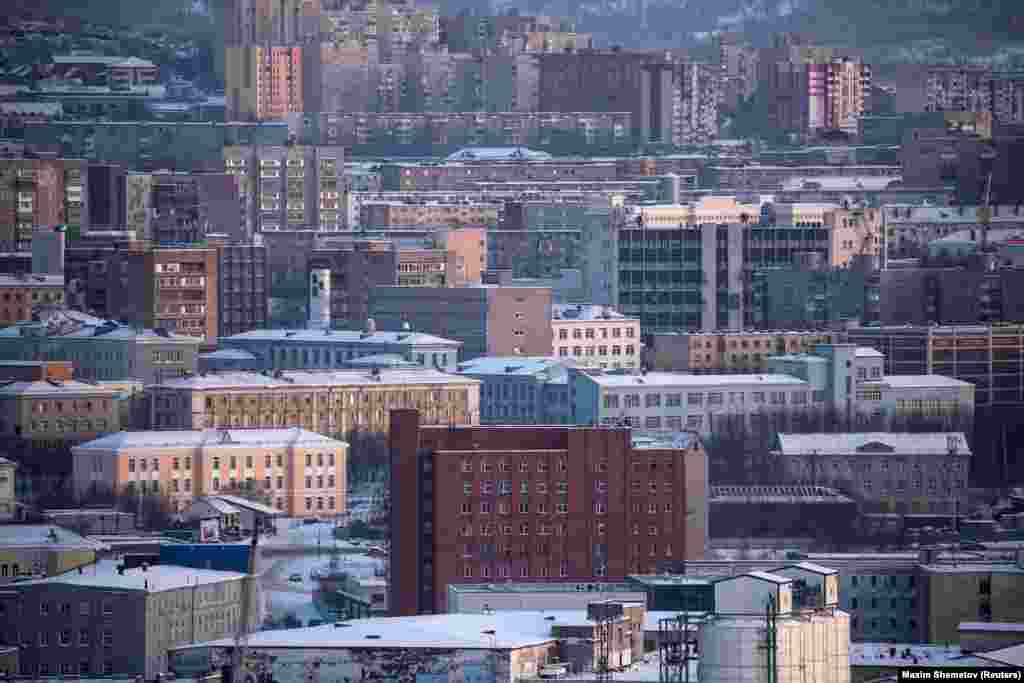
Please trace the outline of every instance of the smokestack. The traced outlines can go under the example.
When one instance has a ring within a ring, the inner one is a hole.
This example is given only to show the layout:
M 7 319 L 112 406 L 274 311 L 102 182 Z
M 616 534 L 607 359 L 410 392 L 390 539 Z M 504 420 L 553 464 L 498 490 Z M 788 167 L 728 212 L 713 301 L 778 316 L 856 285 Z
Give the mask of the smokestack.
M 328 268 L 310 269 L 309 281 L 308 326 L 312 329 L 329 329 L 331 325 L 331 273 Z

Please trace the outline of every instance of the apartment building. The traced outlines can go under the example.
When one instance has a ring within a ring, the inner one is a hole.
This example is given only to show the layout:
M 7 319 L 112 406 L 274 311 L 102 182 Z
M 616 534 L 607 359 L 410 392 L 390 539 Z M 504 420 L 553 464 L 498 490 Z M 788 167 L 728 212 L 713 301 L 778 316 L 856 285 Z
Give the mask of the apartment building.
M 569 178 L 582 181 L 607 181 L 619 179 L 614 162 L 586 159 L 569 160 L 553 158 L 549 155 L 525 148 L 499 156 L 497 150 L 468 148 L 454 153 L 442 164 L 395 162 L 382 165 L 380 173 L 383 189 L 393 191 L 433 191 L 474 190 L 479 182 L 518 182 L 536 180 L 559 180 Z
M 343 149 L 339 146 L 301 145 L 282 146 L 239 145 L 224 147 L 223 156 L 226 172 L 240 177 L 239 193 L 243 208 L 243 222 L 246 236 L 268 231 L 310 230 L 316 232 L 333 232 L 339 230 L 341 219 L 341 198 L 345 190 L 343 175 L 344 165 Z
M 17 463 L 6 458 L 0 458 L 0 522 L 11 522 L 21 518 L 21 507 L 17 500 L 15 479 L 16 477 Z
M 140 329 L 70 311 L 49 314 L 42 322 L 24 323 L 0 329 L 0 361 L 66 361 L 74 363 L 76 375 L 84 381 L 105 381 L 138 380 L 147 384 L 158 383 L 170 378 L 195 373 L 200 340 L 195 337 L 148 329 Z
M 993 118 L 1000 123 L 1024 123 L 1024 73 L 1017 71 L 1015 72 L 994 73 L 992 81 Z
M 643 143 L 657 142 L 678 146 L 708 144 L 718 138 L 718 108 L 720 100 L 721 72 L 719 65 L 690 62 L 652 62 L 644 65 L 641 90 L 643 118 L 641 124 L 641 134 Z
M 268 323 L 269 286 L 268 257 L 267 249 L 260 235 L 255 235 L 247 242 L 229 242 L 225 234 L 208 234 L 207 238 L 208 244 L 216 249 L 218 258 L 217 270 L 218 278 L 218 312 L 219 336 L 224 337 L 264 328 Z
M 641 364 L 640 319 L 627 317 L 608 307 L 577 304 L 553 304 L 551 321 L 553 341 L 552 354 L 562 360 L 571 360 L 576 367 L 589 367 L 607 369 L 640 370 Z
M 481 356 L 549 355 L 552 348 L 552 290 L 546 287 L 480 285 L 475 287 L 440 288 L 424 287 L 375 287 L 369 294 L 370 315 L 381 328 L 400 329 L 408 322 L 411 329 L 464 342 L 461 351 L 463 361 Z
M 1012 563 L 927 563 L 920 567 L 920 591 L 925 597 L 922 623 L 926 624 L 926 643 L 959 642 L 961 623 L 974 620 L 991 623 L 994 628 L 997 623 L 1019 624 L 1024 618 L 1024 600 L 1021 596 L 1021 588 L 1024 583 L 1024 562 Z
M 0 243 L 6 244 L 8 250 L 29 250 L 34 226 L 66 225 L 73 229 L 81 230 L 89 225 L 89 198 L 88 161 L 81 159 L 47 158 L 0 158 L 0 197 L 4 198 L 0 206 Z M 97 197 L 100 202 L 107 198 Z
M 716 373 L 745 372 L 766 372 L 768 358 L 774 354 L 797 353 L 809 353 L 818 345 L 830 343 L 833 336 L 830 332 L 814 331 L 720 331 L 716 332 L 688 332 L 652 334 L 647 337 L 644 359 L 650 370 L 666 372 Z
M 239 190 L 239 177 L 225 173 L 192 173 L 163 171 L 154 173 L 135 172 L 127 174 L 123 181 L 125 185 L 125 219 L 120 223 L 106 223 L 113 228 L 125 227 L 135 231 L 136 238 L 161 243 L 191 243 L 204 239 L 209 233 L 224 233 L 238 240 L 244 235 Z
M 572 407 L 570 401 L 567 369 L 564 360 L 553 357 L 537 357 L 508 356 L 504 357 L 483 357 L 458 364 L 458 374 L 480 380 L 480 410 L 481 424 L 569 424 L 572 420 Z
M 825 63 L 808 65 L 809 127 L 810 132 L 831 131 L 841 131 L 849 135 L 857 135 L 860 117 L 871 111 L 872 70 L 870 65 L 855 59 L 841 57 Z
M 226 92 L 226 119 L 234 121 L 285 121 L 289 114 L 320 110 L 320 44 L 297 45 L 260 44 L 225 46 L 225 77 L 228 84 Z
M 927 206 L 891 204 L 881 209 L 884 231 L 886 257 L 891 258 L 910 258 L 919 256 L 930 242 L 949 237 L 957 237 L 979 242 L 982 206 Z M 989 223 L 991 234 L 1000 234 L 1003 230 L 1012 231 L 1024 230 L 1024 210 L 1018 205 L 995 205 L 990 207 Z
M 146 388 L 152 403 L 151 424 L 153 428 L 198 430 L 214 428 L 245 427 L 273 428 L 298 427 L 330 436 L 344 435 L 354 430 L 383 433 L 388 429 L 390 409 L 414 408 L 422 412 L 424 421 L 431 424 L 477 424 L 479 420 L 479 382 L 471 378 L 451 375 L 428 369 L 402 370 L 377 370 L 281 371 L 272 375 L 238 372 L 176 379 Z
M 363 358 L 391 355 L 421 366 L 452 373 L 456 368 L 461 342 L 410 331 L 344 330 L 255 330 L 221 339 L 221 348 L 242 350 L 252 354 L 259 370 L 298 370 L 335 369 L 348 367 L 351 362 Z
M 411 226 L 497 226 L 500 207 L 492 203 L 484 204 L 458 203 L 458 204 L 381 202 L 365 201 L 360 206 L 360 226 L 364 229 L 383 229 Z
M 879 311 L 878 322 L 883 325 L 915 325 L 971 323 L 999 323 L 1020 320 L 1024 315 L 1024 297 L 1020 294 L 1024 285 L 1024 273 L 1014 268 L 987 269 L 980 260 L 975 259 L 977 244 L 972 242 L 943 242 L 952 251 L 956 244 L 962 244 L 969 255 L 956 257 L 950 263 L 971 259 L 973 267 L 890 268 L 881 272 L 878 277 Z M 942 253 L 949 253 L 942 247 L 938 259 L 942 262 Z M 936 248 L 936 243 L 932 243 L 930 250 Z
M 778 434 L 778 449 L 774 455 L 787 481 L 838 488 L 860 501 L 862 511 L 910 514 L 933 513 L 953 514 L 957 506 L 966 504 L 968 474 L 971 462 L 971 450 L 964 435 L 960 433 L 838 433 L 834 434 Z
M 167 648 L 206 639 L 232 637 L 238 632 L 243 613 L 245 574 L 160 564 L 127 568 L 117 560 L 102 560 L 93 565 L 54 576 L 12 584 L 0 599 L 5 614 L 18 616 L 5 622 L 6 639 L 21 644 L 20 661 L 21 675 L 37 677 L 140 676 L 151 678 L 167 670 Z
M 169 332 L 202 338 L 209 342 L 215 341 L 219 330 L 218 302 L 219 296 L 218 252 L 216 248 L 184 246 L 142 250 L 116 251 L 108 255 L 105 277 L 107 281 L 107 310 L 117 315 L 119 319 L 144 327 L 158 328 Z
M 704 449 L 695 434 L 685 433 L 661 440 L 633 441 L 628 429 L 553 427 L 489 427 L 447 428 L 422 427 L 415 411 L 395 411 L 389 438 L 392 455 L 392 549 L 389 606 L 393 615 L 445 612 L 449 584 L 533 580 L 620 581 L 629 573 L 652 572 L 681 561 L 702 558 L 706 543 L 707 472 Z
M 825 397 L 813 391 L 808 382 L 789 375 L 771 374 L 694 375 L 678 373 L 649 372 L 638 375 L 590 375 L 570 368 L 569 379 L 571 392 L 574 398 L 573 415 L 576 424 L 591 425 L 629 425 L 639 429 L 677 431 L 685 428 L 705 435 L 732 425 L 754 430 L 777 414 L 807 414 L 824 409 Z
M 184 512 L 198 497 L 239 492 L 259 495 L 277 510 L 290 517 L 337 515 L 346 509 L 346 480 L 347 444 L 300 428 L 264 429 L 222 429 L 179 431 L 138 431 L 114 433 L 73 447 L 73 490 L 78 497 L 100 492 L 165 495 L 176 512 Z
M 64 302 L 65 279 L 63 275 L 27 274 L 23 275 L 0 275 L 0 325 L 10 325 L 31 320 L 38 306 L 63 306 Z
M 935 65 L 928 68 L 924 75 L 924 81 L 926 94 L 925 111 L 932 112 L 946 111 L 969 112 L 992 112 L 991 85 L 992 67 L 968 65 L 947 66 Z

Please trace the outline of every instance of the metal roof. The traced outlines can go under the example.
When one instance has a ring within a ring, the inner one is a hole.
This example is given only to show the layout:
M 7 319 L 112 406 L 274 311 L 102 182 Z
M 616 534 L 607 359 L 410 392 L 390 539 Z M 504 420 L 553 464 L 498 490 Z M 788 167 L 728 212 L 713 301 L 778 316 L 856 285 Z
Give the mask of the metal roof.
M 935 433 L 828 433 L 806 434 L 779 434 L 779 453 L 784 456 L 797 455 L 846 455 L 853 456 L 889 453 L 896 455 L 949 455 L 951 440 L 956 439 L 956 454 L 970 456 L 972 451 L 963 432 L 937 432 Z

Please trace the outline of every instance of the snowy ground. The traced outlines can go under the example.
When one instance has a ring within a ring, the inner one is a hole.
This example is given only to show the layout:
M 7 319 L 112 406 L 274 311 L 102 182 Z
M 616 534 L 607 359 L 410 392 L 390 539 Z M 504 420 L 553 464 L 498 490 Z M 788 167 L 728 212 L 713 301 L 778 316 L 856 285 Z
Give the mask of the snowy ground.
M 346 551 L 354 549 L 368 549 L 375 544 L 367 541 L 359 541 L 335 540 L 334 535 L 335 524 L 333 520 L 320 522 L 313 524 L 306 524 L 301 519 L 283 518 L 277 520 L 276 535 L 261 537 L 261 544 L 272 546 L 288 545 L 315 548 L 318 544 L 323 552 L 327 553 L 334 547 Z
M 289 614 L 299 618 L 305 626 L 312 619 L 321 619 L 313 603 L 313 594 L 318 585 L 314 577 L 314 572 L 329 570 L 331 561 L 327 548 L 319 557 L 316 553 L 297 556 L 276 558 L 260 578 L 264 597 L 262 618 L 270 618 L 278 622 Z M 371 577 L 384 567 L 383 560 L 362 555 L 339 555 L 336 562 L 336 568 L 356 576 Z M 289 581 L 293 575 L 301 576 L 301 581 Z

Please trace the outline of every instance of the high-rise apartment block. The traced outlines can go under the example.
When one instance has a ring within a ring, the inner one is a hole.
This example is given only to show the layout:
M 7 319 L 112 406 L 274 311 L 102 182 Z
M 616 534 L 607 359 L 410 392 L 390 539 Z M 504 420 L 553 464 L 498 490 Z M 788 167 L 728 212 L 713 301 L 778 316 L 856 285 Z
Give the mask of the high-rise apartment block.
M 390 430 L 392 502 L 390 609 L 394 616 L 445 611 L 449 584 L 520 581 L 621 581 L 627 574 L 660 571 L 703 556 L 706 543 L 707 476 L 706 456 L 698 436 L 688 432 L 660 439 L 634 439 L 628 429 L 561 427 L 423 427 L 415 410 L 393 411 Z
M 343 167 L 343 150 L 339 146 L 241 146 L 224 148 L 226 172 L 240 177 L 239 193 L 243 209 L 244 235 L 252 235 L 266 231 L 292 230 L 337 231 L 340 225 L 341 197 L 344 192 Z
M 0 160 L 0 242 L 6 245 L 7 250 L 29 251 L 34 226 L 52 226 L 63 224 L 78 230 L 88 225 L 88 162 L 78 159 L 13 158 Z
M 926 100 L 925 111 L 936 111 L 991 112 L 991 83 L 992 71 L 990 67 L 983 66 L 962 65 L 958 66 L 934 66 L 929 68 L 925 74 Z
M 107 310 L 113 312 L 122 320 L 172 333 L 200 337 L 212 343 L 218 336 L 218 256 L 216 248 L 202 247 L 176 247 L 116 251 L 107 256 Z
M 671 145 L 690 145 L 711 143 L 718 135 L 718 108 L 720 97 L 720 70 L 716 65 L 685 62 L 658 62 L 645 65 L 642 89 L 642 113 L 641 132 L 643 142 L 659 142 Z
M 239 177 L 223 173 L 182 173 L 160 172 L 155 173 L 130 173 L 123 179 L 126 204 L 123 211 L 125 217 L 123 224 L 109 224 L 113 227 L 123 226 L 135 231 L 135 237 L 141 240 L 148 239 L 158 243 L 201 241 L 208 233 L 225 233 L 237 238 L 242 237 L 242 214 L 239 199 Z
M 284 121 L 289 114 L 319 110 L 320 82 L 319 70 L 320 49 L 318 44 L 308 45 L 255 45 L 229 46 L 225 48 L 226 74 L 228 85 L 226 114 L 229 120 L 258 121 Z
M 218 251 L 218 304 L 219 336 L 224 337 L 266 327 L 268 320 L 268 297 L 269 293 L 268 254 L 260 235 L 255 235 L 249 242 L 229 242 L 226 235 L 210 234 L 207 242 Z

